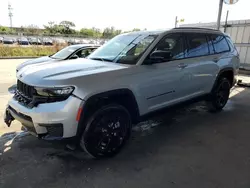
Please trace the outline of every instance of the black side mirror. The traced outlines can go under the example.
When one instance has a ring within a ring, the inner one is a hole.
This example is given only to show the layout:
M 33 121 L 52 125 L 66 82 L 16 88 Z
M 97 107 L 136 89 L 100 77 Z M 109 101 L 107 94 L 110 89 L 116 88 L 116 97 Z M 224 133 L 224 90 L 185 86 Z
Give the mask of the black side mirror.
M 167 61 L 170 61 L 172 58 L 173 57 L 171 52 L 167 51 L 158 50 L 153 52 L 152 52 L 150 56 L 150 61 L 151 59 L 152 64 L 155 63 L 159 63 Z
M 71 59 L 77 59 L 78 57 L 75 53 L 74 55 L 69 58 Z

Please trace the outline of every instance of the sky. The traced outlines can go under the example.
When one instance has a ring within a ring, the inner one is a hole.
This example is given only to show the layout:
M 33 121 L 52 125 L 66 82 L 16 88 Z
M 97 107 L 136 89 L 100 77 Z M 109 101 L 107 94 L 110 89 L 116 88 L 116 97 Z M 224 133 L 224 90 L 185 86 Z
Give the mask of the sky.
M 8 7 L 8 2 L 10 2 L 13 8 L 13 27 L 27 26 L 33 24 L 42 27 L 50 21 L 58 23 L 63 20 L 68 20 L 74 22 L 76 25 L 76 29 L 96 27 L 102 29 L 106 27 L 114 26 L 116 29 L 129 30 L 136 28 L 142 29 L 147 28 L 148 30 L 174 28 L 175 16 L 185 19 L 185 24 L 194 23 L 198 23 L 215 22 L 217 19 L 219 0 L 72 0 L 68 1 L 62 0 L 45 0 L 41 1 L 37 0 L 0 0 L 0 25 L 9 26 Z M 226 16 L 226 11 L 229 10 L 229 20 L 250 19 L 250 13 L 249 9 L 250 5 L 250 0 L 240 0 L 236 5 L 223 5 L 222 21 L 224 21 Z

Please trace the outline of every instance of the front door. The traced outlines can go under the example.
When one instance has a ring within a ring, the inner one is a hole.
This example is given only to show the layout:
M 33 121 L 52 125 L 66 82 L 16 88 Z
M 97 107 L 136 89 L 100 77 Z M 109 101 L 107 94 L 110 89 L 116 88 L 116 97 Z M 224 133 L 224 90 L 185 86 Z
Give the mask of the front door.
M 191 83 L 190 80 L 192 77 L 185 59 L 185 49 L 184 37 L 180 34 L 169 34 L 160 41 L 156 46 L 150 55 L 145 59 L 144 63 L 141 67 L 145 80 L 140 80 L 139 88 L 141 93 L 142 93 L 148 106 L 148 111 L 152 111 L 163 108 L 163 107 L 180 102 L 187 93 L 189 93 L 185 90 L 189 89 Z

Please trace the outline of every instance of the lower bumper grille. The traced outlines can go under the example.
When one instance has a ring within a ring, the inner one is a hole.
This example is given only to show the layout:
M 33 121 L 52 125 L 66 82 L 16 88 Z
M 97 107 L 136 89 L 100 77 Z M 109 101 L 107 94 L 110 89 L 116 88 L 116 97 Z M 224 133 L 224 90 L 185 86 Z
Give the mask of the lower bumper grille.
M 39 126 L 45 127 L 47 130 L 47 135 L 48 133 L 47 137 L 63 137 L 63 124 L 59 123 L 57 124 L 39 124 Z

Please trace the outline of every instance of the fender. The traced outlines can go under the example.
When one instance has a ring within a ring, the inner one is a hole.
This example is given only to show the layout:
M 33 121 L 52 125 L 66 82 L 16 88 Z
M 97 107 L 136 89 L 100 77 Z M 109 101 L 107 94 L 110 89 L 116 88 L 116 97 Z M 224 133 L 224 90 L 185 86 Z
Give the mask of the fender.
M 103 105 L 105 105 L 105 101 L 110 102 L 116 102 L 121 104 L 125 106 L 131 114 L 132 122 L 137 122 L 137 119 L 138 121 L 140 115 L 138 105 L 135 97 L 133 93 L 130 89 L 125 88 L 123 89 L 118 89 L 104 92 L 92 95 L 87 100 L 82 102 L 80 106 L 81 109 L 79 120 L 77 131 L 77 136 L 79 139 L 82 133 L 85 129 L 86 128 L 87 120 L 89 116 L 100 104 L 100 102 L 104 102 Z M 121 100 L 124 99 L 126 100 Z M 92 105 L 95 104 L 97 105 Z

